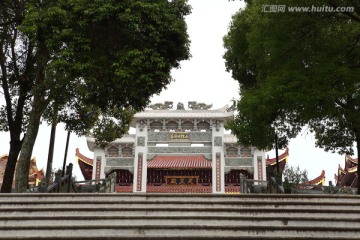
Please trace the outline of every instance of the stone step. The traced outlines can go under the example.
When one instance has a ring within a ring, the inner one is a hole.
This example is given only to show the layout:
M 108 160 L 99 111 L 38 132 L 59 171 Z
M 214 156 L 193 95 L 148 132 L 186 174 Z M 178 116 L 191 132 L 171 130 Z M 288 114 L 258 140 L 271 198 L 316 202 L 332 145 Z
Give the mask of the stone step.
M 64 217 L 60 218 L 56 216 L 47 217 L 33 217 L 13 218 L 9 217 L 0 219 L 0 230 L 15 229 L 33 225 L 51 228 L 55 225 L 58 227 L 76 226 L 81 227 L 91 226 L 95 227 L 99 225 L 118 226 L 128 226 L 129 224 L 141 226 L 154 222 L 160 225 L 176 226 L 197 225 L 206 223 L 206 225 L 210 227 L 223 226 L 294 226 L 311 227 L 315 226 L 320 227 L 328 227 L 336 223 L 336 227 L 346 229 L 352 231 L 354 226 L 349 226 L 349 221 L 360 223 L 360 217 L 351 219 L 341 218 L 328 219 L 312 217 L 286 217 L 278 218 L 269 216 L 265 217 L 255 217 L 251 216 L 247 217 L 221 216 L 155 216 L 109 216 L 103 217 L 91 216 L 91 219 L 87 216 Z
M 43 209 L 70 209 L 72 210 L 80 208 L 87 209 L 96 209 L 100 207 L 104 209 L 140 209 L 146 206 L 149 209 L 155 209 L 164 210 L 177 208 L 190 209 L 194 208 L 201 209 L 228 209 L 229 211 L 232 209 L 265 209 L 273 209 L 292 210 L 292 209 L 308 211 L 317 210 L 326 210 L 330 211 L 335 210 L 345 211 L 349 209 L 353 211 L 360 211 L 360 205 L 348 204 L 330 204 L 326 205 L 312 204 L 299 204 L 290 202 L 287 204 L 273 204 L 265 203 L 261 204 L 245 203 L 241 204 L 231 203 L 233 204 L 225 203 L 194 203 L 190 202 L 186 203 L 175 203 L 177 202 L 169 203 L 159 202 L 155 203 L 139 202 L 134 202 L 130 203 L 128 202 L 95 204 L 90 202 L 82 204 L 80 203 L 47 203 L 45 202 L 41 204 L 33 204 L 29 203 L 25 204 L 18 203 L 14 204 L 8 203 L 0 205 L 0 210 L 12 210 L 16 211 L 20 209 L 22 210 L 35 208 L 40 210 Z
M 194 201 L 195 202 L 233 202 L 276 202 L 278 203 L 292 201 L 299 202 L 322 203 L 346 202 L 351 203 L 360 203 L 360 198 L 352 195 L 292 195 L 286 194 L 280 195 L 258 194 L 245 194 L 243 195 L 233 194 L 157 194 L 87 194 L 57 194 L 55 199 L 52 194 L 44 194 L 40 195 L 36 194 L 0 194 L 0 202 L 16 202 L 29 201 L 27 202 L 44 201 L 63 202 L 70 201 L 79 202 L 100 201 L 98 202 L 107 201 L 111 202 L 114 201 L 153 201 L 171 202 L 175 201 L 180 202 Z
M 360 197 L 356 196 L 320 195 L 272 195 L 262 194 L 258 195 L 204 194 L 0 194 L 0 239 L 101 239 L 209 239 L 241 239 L 330 239 L 345 240 L 360 239 Z
M 357 219 L 360 215 L 360 211 L 353 211 L 349 209 L 345 211 L 341 210 L 328 212 L 328 210 L 317 210 L 307 211 L 295 209 L 290 210 L 274 209 L 260 209 L 256 208 L 252 209 L 239 209 L 235 210 L 231 209 L 213 209 L 210 211 L 207 209 L 199 209 L 177 208 L 165 210 L 163 209 L 149 209 L 145 207 L 140 209 L 115 209 L 117 208 L 97 209 L 94 210 L 90 209 L 28 209 L 30 208 L 22 209 L 17 209 L 20 211 L 14 211 L 14 209 L 2 209 L 0 212 L 0 218 L 17 217 L 36 217 L 57 216 L 61 217 L 76 216 L 85 216 L 90 218 L 92 216 L 157 216 L 214 216 L 238 216 L 242 217 L 255 216 L 253 215 L 264 217 L 269 216 L 281 218 L 291 216 L 322 218 L 336 218 L 340 216 L 346 219 Z
M 354 228 L 350 231 L 346 228 L 332 227 L 318 227 L 306 228 L 299 226 L 245 226 L 215 226 L 210 227 L 206 224 L 177 226 L 167 225 L 134 225 L 130 224 L 126 226 L 104 225 L 95 227 L 91 226 L 82 227 L 74 226 L 53 226 L 50 228 L 47 226 L 30 226 L 14 228 L 9 228 L 0 235 L 0 239 L 87 239 L 221 239 L 300 239 L 331 239 L 344 240 L 359 239 L 360 227 Z
M 209 198 L 206 202 L 203 198 L 202 200 L 191 198 L 173 198 L 169 199 L 155 198 L 150 198 L 146 199 L 142 198 L 127 198 L 122 196 L 116 197 L 113 197 L 106 198 L 66 198 L 62 197 L 58 198 L 52 198 L 48 197 L 44 198 L 32 198 L 34 197 L 26 198 L 0 198 L 0 204 L 14 204 L 18 203 L 25 204 L 27 203 L 32 204 L 37 204 L 52 203 L 57 204 L 68 203 L 70 202 L 76 204 L 91 203 L 95 204 L 114 203 L 144 202 L 149 203 L 180 203 L 184 204 L 189 203 L 196 203 L 201 204 L 205 203 L 238 204 L 283 204 L 293 203 L 303 205 L 339 205 L 337 204 L 346 205 L 356 205 L 360 203 L 359 199 L 311 199 L 311 201 L 308 200 L 288 198 L 290 199 L 265 199 L 241 198 L 231 198 L 227 199 L 224 197 L 219 199 L 215 198 Z

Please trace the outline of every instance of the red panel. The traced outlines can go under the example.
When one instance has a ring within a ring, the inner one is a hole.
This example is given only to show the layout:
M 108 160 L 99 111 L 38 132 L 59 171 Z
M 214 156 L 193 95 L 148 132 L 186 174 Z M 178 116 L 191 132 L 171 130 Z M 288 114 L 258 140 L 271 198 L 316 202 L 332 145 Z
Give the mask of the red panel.
M 156 156 L 153 160 L 149 161 L 148 162 L 148 168 L 152 168 L 163 169 L 167 168 L 172 169 L 189 169 L 187 168 L 196 169 L 207 169 L 212 168 L 212 166 L 211 161 L 207 160 L 206 159 L 205 157 L 201 156 Z

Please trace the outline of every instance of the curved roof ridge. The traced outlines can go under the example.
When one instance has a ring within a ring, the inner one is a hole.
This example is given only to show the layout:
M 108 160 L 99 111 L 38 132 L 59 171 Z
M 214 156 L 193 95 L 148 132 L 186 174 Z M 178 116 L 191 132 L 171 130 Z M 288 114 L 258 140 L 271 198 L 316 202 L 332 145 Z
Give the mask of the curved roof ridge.
M 325 170 L 322 170 L 321 174 L 317 177 L 309 181 L 303 183 L 301 184 L 319 185 L 323 185 L 325 182 Z
M 279 162 L 281 162 L 285 160 L 287 162 L 289 155 L 289 149 L 290 148 L 286 147 L 285 152 L 279 155 L 278 158 L 279 158 Z M 272 165 L 276 164 L 276 157 L 272 158 L 269 158 L 269 156 L 266 160 L 266 165 Z
M 346 155 L 345 157 L 345 161 L 347 161 L 347 160 L 352 162 L 356 164 L 358 164 L 358 158 L 353 158 L 349 155 Z
M 78 161 L 81 161 L 88 165 L 93 166 L 93 159 L 87 157 L 80 153 L 79 148 L 76 148 L 76 152 L 75 156 L 76 156 Z

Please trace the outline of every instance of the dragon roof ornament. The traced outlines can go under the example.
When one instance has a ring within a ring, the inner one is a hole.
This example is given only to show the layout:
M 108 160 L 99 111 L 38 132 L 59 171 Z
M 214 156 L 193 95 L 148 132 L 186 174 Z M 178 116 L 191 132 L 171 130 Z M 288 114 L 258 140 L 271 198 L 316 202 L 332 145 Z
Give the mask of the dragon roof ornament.
M 168 110 L 173 108 L 173 102 L 171 101 L 166 101 L 163 103 L 157 103 L 149 105 L 149 109 L 150 108 L 154 110 Z
M 198 103 L 195 101 L 189 101 L 188 104 L 188 108 L 194 110 L 207 110 L 211 108 L 212 106 L 212 104 Z

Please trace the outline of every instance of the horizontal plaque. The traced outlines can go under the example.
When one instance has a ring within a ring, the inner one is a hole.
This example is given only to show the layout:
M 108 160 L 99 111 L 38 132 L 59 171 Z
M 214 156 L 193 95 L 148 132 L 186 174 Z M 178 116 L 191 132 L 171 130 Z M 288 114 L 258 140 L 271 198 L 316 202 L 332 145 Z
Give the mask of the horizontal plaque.
M 170 139 L 173 140 L 185 140 L 189 139 L 189 134 L 185 132 L 173 132 L 175 133 L 170 133 Z

